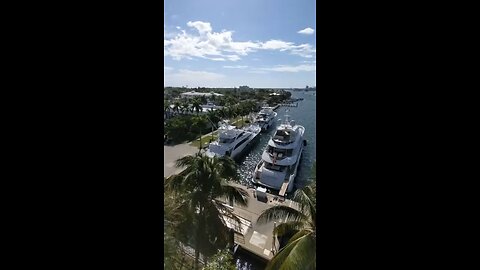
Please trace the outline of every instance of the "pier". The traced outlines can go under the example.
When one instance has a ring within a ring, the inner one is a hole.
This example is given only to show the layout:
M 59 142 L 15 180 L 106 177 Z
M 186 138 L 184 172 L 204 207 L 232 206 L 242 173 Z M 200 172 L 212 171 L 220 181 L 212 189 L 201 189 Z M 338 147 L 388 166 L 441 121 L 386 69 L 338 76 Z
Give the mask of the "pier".
M 283 103 L 276 106 L 289 107 L 298 107 L 298 103 L 292 104 L 294 103 Z
M 244 207 L 235 204 L 233 206 L 228 206 L 228 202 L 219 200 L 225 205 L 233 210 L 233 214 L 241 220 L 240 226 L 235 226 L 233 220 L 225 218 L 228 227 L 232 228 L 235 232 L 234 237 L 234 243 L 242 248 L 243 250 L 253 254 L 267 261 L 270 261 L 280 248 L 280 244 L 276 236 L 273 235 L 274 226 L 286 221 L 279 220 L 261 224 L 257 224 L 257 219 L 263 211 L 276 205 L 285 205 L 297 209 L 295 202 L 282 197 L 266 193 L 266 198 L 262 201 L 256 195 L 256 190 L 242 185 L 232 183 L 231 185 L 242 188 L 248 192 L 248 205 Z

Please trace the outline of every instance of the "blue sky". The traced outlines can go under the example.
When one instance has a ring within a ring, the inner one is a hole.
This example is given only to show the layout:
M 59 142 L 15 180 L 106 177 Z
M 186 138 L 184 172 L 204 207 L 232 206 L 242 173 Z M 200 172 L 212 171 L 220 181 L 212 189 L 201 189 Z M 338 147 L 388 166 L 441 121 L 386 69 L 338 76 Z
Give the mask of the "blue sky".
M 165 86 L 212 87 L 237 87 L 241 85 L 247 85 L 251 87 L 295 87 L 316 86 L 316 58 L 316 5 L 314 0 L 164 0 L 164 50 Z

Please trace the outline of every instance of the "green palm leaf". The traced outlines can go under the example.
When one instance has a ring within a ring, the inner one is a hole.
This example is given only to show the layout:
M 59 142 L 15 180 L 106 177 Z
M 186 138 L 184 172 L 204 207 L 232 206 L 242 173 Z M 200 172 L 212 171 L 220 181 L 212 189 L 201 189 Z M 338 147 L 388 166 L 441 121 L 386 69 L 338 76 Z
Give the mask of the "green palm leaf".
M 312 265 L 311 261 L 315 256 L 315 240 L 310 236 L 311 232 L 305 231 L 299 231 L 294 237 L 296 236 L 296 238 L 292 238 L 284 248 L 280 250 L 270 262 L 267 266 L 266 270 L 275 269 L 287 270 L 302 269 L 316 269 L 311 267 Z
M 284 221 L 300 221 L 305 222 L 308 218 L 308 217 L 302 213 L 290 207 L 282 205 L 278 205 L 263 211 L 256 221 L 259 223 L 266 223 L 271 221 L 275 221 L 279 220 Z

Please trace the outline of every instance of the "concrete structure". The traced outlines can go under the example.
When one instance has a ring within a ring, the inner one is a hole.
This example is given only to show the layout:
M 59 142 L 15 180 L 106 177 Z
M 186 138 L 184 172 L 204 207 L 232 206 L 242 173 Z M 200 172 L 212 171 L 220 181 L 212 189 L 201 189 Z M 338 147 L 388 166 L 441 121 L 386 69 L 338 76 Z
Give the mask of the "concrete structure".
M 287 220 L 278 220 L 263 224 L 257 223 L 257 219 L 263 211 L 275 205 L 283 205 L 291 207 L 298 210 L 296 203 L 290 200 L 279 197 L 268 193 L 264 193 L 263 190 L 258 190 L 262 194 L 262 198 L 257 199 L 257 191 L 256 189 L 237 184 L 231 183 L 231 185 L 242 188 L 248 192 L 248 205 L 244 207 L 235 204 L 232 208 L 228 206 L 228 202 L 219 200 L 226 206 L 233 210 L 233 214 L 239 218 L 241 222 L 240 226 L 235 226 L 235 224 L 230 218 L 224 217 L 227 226 L 235 230 L 234 240 L 235 244 L 239 245 L 243 250 L 254 254 L 266 261 L 271 260 L 278 251 L 280 246 L 278 239 L 273 234 L 273 228 Z

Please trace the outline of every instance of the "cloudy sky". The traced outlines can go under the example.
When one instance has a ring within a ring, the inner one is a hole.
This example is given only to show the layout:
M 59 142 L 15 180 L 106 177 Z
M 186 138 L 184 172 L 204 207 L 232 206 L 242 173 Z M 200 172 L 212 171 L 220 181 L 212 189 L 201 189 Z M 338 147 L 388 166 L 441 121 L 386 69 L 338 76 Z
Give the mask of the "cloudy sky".
M 165 86 L 212 87 L 237 87 L 241 85 L 247 85 L 251 87 L 301 87 L 316 85 L 316 49 L 315 0 L 164 0 L 164 50 Z

